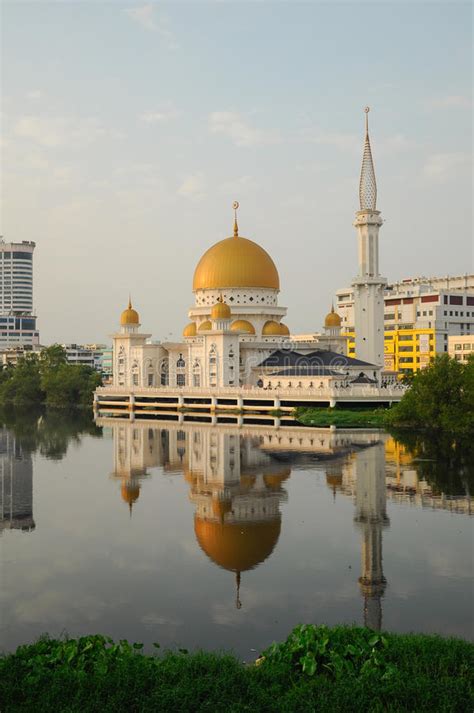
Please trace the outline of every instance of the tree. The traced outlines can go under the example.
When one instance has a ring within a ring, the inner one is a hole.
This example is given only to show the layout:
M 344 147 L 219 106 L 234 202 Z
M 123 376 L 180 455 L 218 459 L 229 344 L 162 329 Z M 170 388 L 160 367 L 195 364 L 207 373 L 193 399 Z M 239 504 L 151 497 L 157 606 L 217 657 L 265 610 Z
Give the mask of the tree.
M 389 425 L 402 426 L 412 426 L 455 433 L 466 433 L 474 426 L 474 359 L 470 358 L 467 365 L 463 365 L 446 354 L 437 357 L 428 367 L 417 372 L 410 387 L 398 405 L 394 406 L 388 414 Z

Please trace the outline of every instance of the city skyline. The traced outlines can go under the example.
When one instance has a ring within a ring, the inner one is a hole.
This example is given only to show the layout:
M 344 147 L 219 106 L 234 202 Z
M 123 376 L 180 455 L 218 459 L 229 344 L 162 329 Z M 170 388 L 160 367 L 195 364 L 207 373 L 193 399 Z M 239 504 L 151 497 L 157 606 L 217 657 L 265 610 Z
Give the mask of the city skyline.
M 179 339 L 190 302 L 193 270 L 201 253 L 232 232 L 232 200 L 239 199 L 241 234 L 258 242 L 273 255 L 281 277 L 282 303 L 288 305 L 288 325 L 293 332 L 319 330 L 335 291 L 350 284 L 356 262 L 356 234 L 352 224 L 357 205 L 358 176 L 363 146 L 363 106 L 371 105 L 371 139 L 379 189 L 378 204 L 386 221 L 380 243 L 381 272 L 391 281 L 417 274 L 461 274 L 472 270 L 472 228 L 470 210 L 471 93 L 470 68 L 471 33 L 468 4 L 410 7 L 410 19 L 393 5 L 319 5 L 286 5 L 213 3 L 165 4 L 26 4 L 4 6 L 3 126 L 5 135 L 3 185 L 4 238 L 8 241 L 35 240 L 35 305 L 43 342 L 105 341 L 131 294 L 144 324 L 154 337 Z M 406 52 L 399 53 L 402 35 Z

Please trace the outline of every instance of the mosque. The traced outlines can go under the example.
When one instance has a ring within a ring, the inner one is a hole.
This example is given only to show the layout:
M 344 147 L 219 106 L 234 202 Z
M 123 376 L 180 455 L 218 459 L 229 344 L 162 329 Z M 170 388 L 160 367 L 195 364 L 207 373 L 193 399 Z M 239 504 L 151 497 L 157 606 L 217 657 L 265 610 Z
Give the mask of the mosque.
M 385 282 L 378 271 L 378 232 L 382 221 L 376 207 L 376 184 L 366 118 L 366 132 L 359 192 L 360 207 L 354 224 L 358 233 L 359 272 L 353 282 L 355 293 L 356 332 L 359 336 L 358 359 L 347 357 L 347 339 L 341 332 L 341 318 L 332 308 L 325 318 L 324 331 L 320 334 L 293 336 L 286 322 L 287 309 L 279 304 L 280 279 L 276 265 L 267 251 L 256 242 L 240 235 L 237 217 L 238 202 L 233 203 L 234 217 L 233 234 L 214 244 L 203 254 L 194 271 L 193 283 L 194 303 L 188 313 L 189 322 L 184 328 L 180 342 L 151 343 L 151 335 L 140 330 L 140 317 L 130 301 L 120 318 L 120 329 L 113 336 L 113 386 L 97 390 L 96 403 L 107 401 L 114 388 L 118 394 L 128 392 L 131 400 L 150 389 L 159 394 L 161 389 L 194 390 L 212 394 L 212 389 L 226 389 L 235 394 L 239 389 L 298 390 L 298 394 L 324 388 L 329 395 L 328 403 L 333 406 L 337 401 L 328 393 L 337 389 L 372 388 L 369 398 L 383 387 L 394 386 L 394 375 L 383 374 L 383 289 Z M 391 396 L 389 400 L 399 400 L 399 393 Z M 388 397 L 386 391 L 378 396 Z

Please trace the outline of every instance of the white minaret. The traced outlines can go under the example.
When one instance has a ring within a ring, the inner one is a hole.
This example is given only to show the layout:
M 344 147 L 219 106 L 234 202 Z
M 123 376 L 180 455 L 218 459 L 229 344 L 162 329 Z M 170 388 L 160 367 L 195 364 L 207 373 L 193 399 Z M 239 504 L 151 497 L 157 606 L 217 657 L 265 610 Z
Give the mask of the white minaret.
M 379 251 L 378 240 L 379 228 L 383 223 L 380 213 L 376 208 L 377 189 L 368 130 L 368 117 L 369 107 L 366 107 L 366 130 L 359 190 L 360 209 L 356 214 L 354 225 L 358 233 L 358 274 L 351 283 L 354 289 L 354 313 L 356 352 L 356 357 L 364 361 L 383 366 L 384 362 L 384 290 L 387 280 L 379 275 Z

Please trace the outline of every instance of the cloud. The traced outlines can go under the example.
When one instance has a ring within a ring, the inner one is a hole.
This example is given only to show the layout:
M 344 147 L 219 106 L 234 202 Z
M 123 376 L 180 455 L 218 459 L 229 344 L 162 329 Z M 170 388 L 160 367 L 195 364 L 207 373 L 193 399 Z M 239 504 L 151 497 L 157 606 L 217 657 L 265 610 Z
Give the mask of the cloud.
M 26 96 L 27 98 L 32 100 L 36 100 L 42 98 L 43 94 L 40 90 L 32 90 L 28 92 L 27 91 Z
M 281 139 L 279 134 L 274 131 L 263 130 L 252 126 L 239 114 L 234 112 L 220 111 L 211 113 L 209 117 L 209 127 L 211 132 L 223 135 L 231 139 L 236 146 L 245 147 L 258 146 L 279 143 Z
M 160 109 L 153 111 L 145 112 L 138 117 L 143 122 L 151 124 L 156 123 L 164 122 L 172 120 L 178 117 L 180 113 L 176 108 L 173 103 L 169 102 Z
M 143 29 L 150 32 L 155 32 L 162 38 L 168 49 L 178 49 L 178 44 L 174 35 L 167 25 L 167 21 L 162 17 L 158 17 L 155 12 L 155 7 L 151 2 L 143 5 L 125 9 L 122 11 Z
M 16 137 L 26 139 L 46 148 L 58 148 L 66 146 L 70 148 L 82 148 L 105 136 L 116 139 L 123 138 L 123 134 L 115 130 L 108 130 L 102 126 L 98 120 L 94 118 L 49 117 L 34 115 L 25 115 L 18 118 L 13 127 L 13 132 Z
M 459 152 L 452 153 L 440 153 L 431 155 L 427 160 L 423 168 L 423 172 L 426 177 L 437 182 L 445 182 L 454 176 L 457 171 L 470 164 L 470 154 Z
M 206 192 L 206 182 L 203 173 L 195 173 L 186 177 L 180 186 L 177 191 L 178 195 L 194 199 L 200 199 L 204 197 Z
M 305 129 L 301 134 L 301 137 L 304 142 L 314 143 L 320 145 L 325 145 L 334 147 L 342 151 L 349 151 L 354 152 L 360 150 L 362 145 L 362 137 L 354 134 L 342 133 L 343 132 L 325 131 L 317 128 Z
M 445 96 L 437 97 L 429 99 L 424 102 L 427 108 L 440 108 L 442 109 L 456 107 L 470 107 L 472 102 L 470 97 L 463 95 L 447 95 Z

